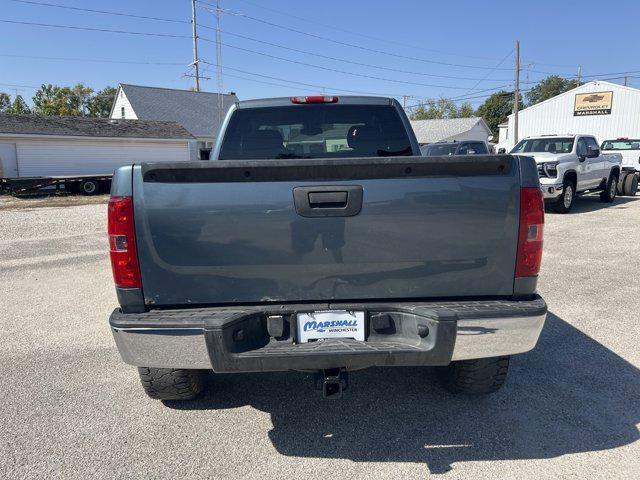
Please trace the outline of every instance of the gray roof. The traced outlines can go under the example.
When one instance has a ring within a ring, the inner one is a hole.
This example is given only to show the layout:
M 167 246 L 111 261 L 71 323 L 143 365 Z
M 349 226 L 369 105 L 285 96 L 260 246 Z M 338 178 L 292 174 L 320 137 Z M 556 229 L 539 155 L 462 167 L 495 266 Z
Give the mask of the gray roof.
M 482 123 L 487 131 L 487 135 L 490 135 L 490 131 L 481 117 L 470 117 L 468 118 L 442 119 L 416 120 L 411 120 L 411 124 L 413 128 L 419 143 L 421 144 L 447 140 L 471 130 L 477 123 Z
M 21 134 L 100 137 L 147 138 L 176 139 L 190 139 L 194 138 L 182 126 L 175 122 L 130 120 L 112 120 L 104 118 L 74 117 L 0 114 L 0 134 Z
M 220 94 L 208 92 L 193 92 L 195 91 L 121 84 L 120 86 L 124 92 L 137 117 L 142 120 L 164 120 L 178 122 L 195 137 L 216 137 L 220 126 L 220 118 L 224 119 L 225 114 L 231 105 L 238 101 L 237 97 L 233 94 Z M 218 96 L 222 96 L 223 108 L 222 116 L 218 112 Z

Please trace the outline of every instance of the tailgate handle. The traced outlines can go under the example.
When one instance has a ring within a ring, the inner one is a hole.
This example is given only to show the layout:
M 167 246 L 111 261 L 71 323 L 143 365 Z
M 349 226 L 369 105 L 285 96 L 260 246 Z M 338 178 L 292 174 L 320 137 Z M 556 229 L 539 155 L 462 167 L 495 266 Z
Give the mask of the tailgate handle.
M 305 217 L 353 216 L 358 214 L 362 208 L 362 203 L 363 191 L 362 186 L 356 185 L 345 186 L 344 184 L 339 186 L 323 186 L 295 187 L 293 190 L 295 209 L 298 214 Z
M 308 194 L 309 202 L 311 208 L 345 208 L 347 205 L 348 193 L 345 191 L 336 191 L 334 192 L 311 192 Z

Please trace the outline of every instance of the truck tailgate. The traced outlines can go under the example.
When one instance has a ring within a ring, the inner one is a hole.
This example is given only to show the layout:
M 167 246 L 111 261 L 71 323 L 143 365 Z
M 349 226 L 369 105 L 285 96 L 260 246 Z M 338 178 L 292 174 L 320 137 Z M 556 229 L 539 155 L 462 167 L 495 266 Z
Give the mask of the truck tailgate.
M 509 156 L 473 156 L 469 157 L 415 157 L 233 161 L 168 164 L 145 164 L 134 167 L 133 188 L 137 244 L 146 304 L 161 306 L 266 302 L 350 300 L 512 295 L 517 244 L 520 178 L 517 158 Z

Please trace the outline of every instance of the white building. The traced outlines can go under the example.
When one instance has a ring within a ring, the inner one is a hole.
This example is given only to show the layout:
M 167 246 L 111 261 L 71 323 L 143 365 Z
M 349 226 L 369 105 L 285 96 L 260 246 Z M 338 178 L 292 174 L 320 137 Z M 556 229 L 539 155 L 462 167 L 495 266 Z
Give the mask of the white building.
M 519 140 L 528 137 L 549 134 L 592 134 L 600 142 L 606 139 L 625 137 L 636 138 L 640 137 L 640 90 L 604 81 L 593 81 L 534 105 L 519 112 L 518 133 Z M 508 117 L 508 122 L 499 126 L 499 143 L 496 148 L 505 148 L 508 152 L 515 144 L 513 132 L 514 120 L 513 114 Z
M 443 119 L 411 120 L 410 122 L 416 135 L 418 142 L 421 145 L 442 141 L 452 141 L 471 140 L 487 142 L 491 132 L 485 121 L 480 117 L 471 117 L 467 118 Z
M 141 162 L 190 161 L 190 144 L 195 140 L 182 126 L 174 122 L 120 120 L 74 117 L 53 117 L 30 115 L 16 115 L 0 114 L 0 177 L 10 178 L 27 177 L 68 177 L 94 175 L 111 175 L 117 167 Z
M 110 114 L 110 118 L 117 119 L 131 119 L 173 121 L 183 126 L 195 139 L 192 145 L 191 160 L 209 160 L 211 149 L 216 139 L 222 121 L 231 105 L 239 100 L 234 93 L 225 94 L 143 86 L 120 84 Z

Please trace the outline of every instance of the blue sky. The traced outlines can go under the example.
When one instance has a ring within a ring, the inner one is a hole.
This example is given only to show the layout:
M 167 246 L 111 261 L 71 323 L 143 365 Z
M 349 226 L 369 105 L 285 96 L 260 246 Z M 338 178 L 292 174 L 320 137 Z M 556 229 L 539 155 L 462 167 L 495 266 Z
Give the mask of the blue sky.
M 430 97 L 452 97 L 479 105 L 492 88 L 513 88 L 514 40 L 521 42 L 523 88 L 550 73 L 575 76 L 580 64 L 584 77 L 606 73 L 602 78 L 616 77 L 611 73 L 638 71 L 628 84 L 640 87 L 640 66 L 637 22 L 640 15 L 640 2 L 550 1 L 525 2 L 455 1 L 363 1 L 221 0 L 221 6 L 228 11 L 221 17 L 223 91 L 235 91 L 241 99 L 322 92 L 346 94 L 345 90 L 396 96 L 409 95 L 409 105 Z M 105 86 L 126 83 L 188 89 L 194 80 L 184 76 L 192 59 L 190 0 L 139 1 L 57 0 L 32 0 L 36 2 L 175 20 L 165 21 L 92 13 L 8 0 L 0 0 L 0 19 L 5 20 L 168 35 L 177 37 L 147 36 L 44 27 L 0 22 L 0 91 L 19 93 L 29 100 L 40 83 L 72 85 L 80 81 L 97 90 Z M 214 28 L 215 16 L 203 1 L 198 10 L 201 58 L 215 64 Z M 202 82 L 203 90 L 216 91 L 216 67 L 208 65 L 203 73 L 212 79 Z

